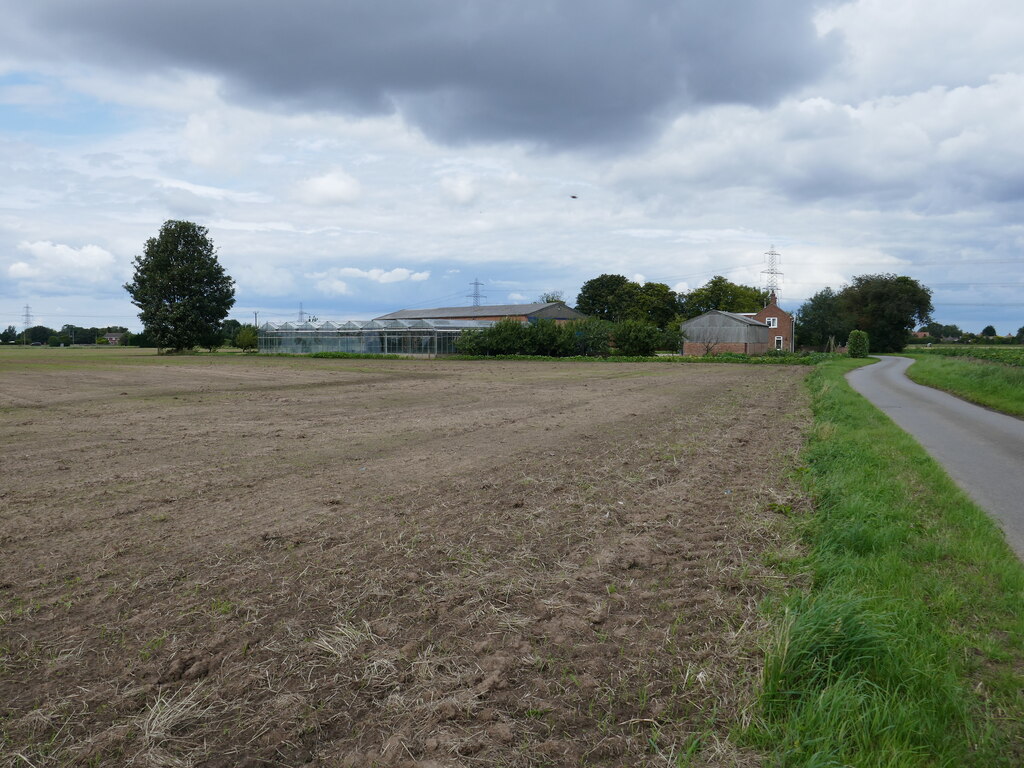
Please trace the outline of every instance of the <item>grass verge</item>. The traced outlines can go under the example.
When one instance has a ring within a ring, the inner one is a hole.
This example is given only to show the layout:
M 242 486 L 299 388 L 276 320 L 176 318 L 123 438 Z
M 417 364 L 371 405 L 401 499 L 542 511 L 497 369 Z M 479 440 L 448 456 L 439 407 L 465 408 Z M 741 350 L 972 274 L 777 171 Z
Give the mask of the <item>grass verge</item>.
M 1024 367 L 1010 365 L 965 357 L 942 356 L 929 353 L 909 354 L 916 362 L 907 370 L 907 376 L 917 383 L 945 391 L 971 402 L 1019 417 L 1024 417 Z
M 849 387 L 842 376 L 860 361 L 839 360 L 815 369 L 809 377 L 816 425 L 805 455 L 807 484 L 815 500 L 816 515 L 799 524 L 809 552 L 798 566 L 812 573 L 812 588 L 787 595 L 775 607 L 778 633 L 767 657 L 758 715 L 747 734 L 779 766 L 888 766 L 1020 766 L 1024 758 L 1024 568 L 1009 549 L 996 525 L 975 506 L 918 444 Z

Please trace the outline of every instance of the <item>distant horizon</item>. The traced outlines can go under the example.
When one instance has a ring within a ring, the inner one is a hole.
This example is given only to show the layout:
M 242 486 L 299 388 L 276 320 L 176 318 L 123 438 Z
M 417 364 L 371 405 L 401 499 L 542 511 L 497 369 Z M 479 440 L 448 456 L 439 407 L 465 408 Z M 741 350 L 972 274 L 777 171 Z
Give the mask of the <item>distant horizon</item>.
M 329 315 L 308 309 L 305 304 L 301 304 L 301 311 L 305 318 L 316 317 L 319 322 L 330 321 L 340 322 L 351 321 L 368 321 L 387 314 L 404 309 L 432 309 L 475 306 L 469 303 L 454 303 L 450 304 L 418 305 L 410 307 L 390 308 L 365 316 Z M 288 314 L 281 312 L 275 312 L 269 317 L 261 310 L 248 311 L 248 315 L 233 308 L 225 320 L 233 320 L 246 324 L 254 324 L 253 311 L 258 312 L 260 316 L 257 324 L 261 325 L 265 322 L 281 323 L 286 322 L 299 322 L 300 305 L 298 303 L 294 311 Z M 127 327 L 130 333 L 139 334 L 143 328 L 136 315 L 136 325 L 124 322 L 92 323 L 63 322 L 56 325 L 35 321 L 30 327 L 43 326 L 59 331 L 65 324 L 86 328 Z M 998 337 L 1013 337 L 1023 325 L 1002 330 L 992 322 L 979 323 L 977 330 L 938 318 L 934 318 L 935 322 L 959 327 L 963 332 L 979 335 L 984 328 L 991 325 L 996 329 Z M 511 301 L 481 304 L 480 306 L 496 306 L 541 303 L 538 299 L 527 299 L 520 301 Z M 790 308 L 793 304 L 779 297 L 778 305 L 787 312 L 794 313 L 805 300 L 801 300 L 797 306 Z M 19 333 L 24 329 L 23 325 L 8 322 L 0 324 L 1 329 L 13 324 Z M 565 298 L 567 306 L 575 308 L 575 295 L 572 300 Z M 914 331 L 921 327 L 926 324 L 915 325 Z M 37 317 L 33 310 L 33 318 Z

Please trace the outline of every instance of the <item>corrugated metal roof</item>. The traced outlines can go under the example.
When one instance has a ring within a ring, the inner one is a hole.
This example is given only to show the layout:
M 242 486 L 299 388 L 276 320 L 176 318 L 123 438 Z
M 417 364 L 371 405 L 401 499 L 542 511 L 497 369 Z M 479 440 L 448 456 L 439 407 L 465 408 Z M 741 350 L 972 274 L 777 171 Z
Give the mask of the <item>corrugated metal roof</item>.
M 346 321 L 342 323 L 325 321 L 318 324 L 306 323 L 299 325 L 290 322 L 280 323 L 267 322 L 260 326 L 261 331 L 270 332 L 291 331 L 306 332 L 330 332 L 396 330 L 426 330 L 441 329 L 454 330 L 487 328 L 494 325 L 495 321 L 485 320 L 445 319 L 407 319 L 403 320 Z
M 697 317 L 702 317 L 706 315 L 721 315 L 735 320 L 748 325 L 759 326 L 763 326 L 767 327 L 766 323 L 756 320 L 749 316 L 742 314 L 717 310 L 712 310 Z M 684 325 L 691 321 L 686 321 L 682 324 Z M 695 320 L 698 318 L 693 318 L 690 320 Z
M 424 309 L 409 309 L 401 310 L 376 318 L 378 320 L 402 319 L 406 320 L 415 319 L 463 318 L 482 317 L 529 315 L 545 308 L 559 305 L 561 302 L 545 303 L 515 304 L 460 307 L 448 307 Z

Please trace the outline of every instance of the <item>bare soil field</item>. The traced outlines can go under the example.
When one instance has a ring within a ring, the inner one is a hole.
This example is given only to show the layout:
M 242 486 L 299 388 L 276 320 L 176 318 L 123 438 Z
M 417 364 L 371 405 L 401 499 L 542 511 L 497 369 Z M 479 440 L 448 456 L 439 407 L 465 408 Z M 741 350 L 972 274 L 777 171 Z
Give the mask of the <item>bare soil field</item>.
M 795 546 L 776 533 L 781 512 L 805 504 L 789 474 L 809 421 L 801 367 L 777 366 L 334 360 L 216 356 L 168 358 L 116 350 L 0 350 L 0 426 L 4 444 L 0 484 L 0 765 L 329 766 L 758 765 L 760 757 L 735 742 L 757 683 L 766 628 L 756 606 L 787 580 L 767 564 Z

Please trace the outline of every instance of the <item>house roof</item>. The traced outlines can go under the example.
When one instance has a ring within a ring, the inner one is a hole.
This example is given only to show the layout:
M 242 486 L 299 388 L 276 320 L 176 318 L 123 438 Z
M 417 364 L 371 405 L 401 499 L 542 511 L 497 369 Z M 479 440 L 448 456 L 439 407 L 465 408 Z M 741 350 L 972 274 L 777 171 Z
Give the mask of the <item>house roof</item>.
M 422 309 L 405 309 L 375 318 L 376 320 L 407 319 L 420 319 L 463 318 L 505 316 L 517 316 L 530 315 L 545 309 L 566 305 L 559 302 L 542 303 L 491 305 L 460 307 L 449 307 Z M 580 314 L 566 307 L 571 314 L 575 316 Z

